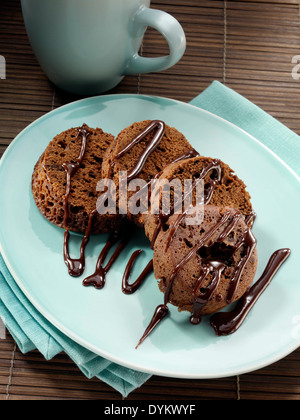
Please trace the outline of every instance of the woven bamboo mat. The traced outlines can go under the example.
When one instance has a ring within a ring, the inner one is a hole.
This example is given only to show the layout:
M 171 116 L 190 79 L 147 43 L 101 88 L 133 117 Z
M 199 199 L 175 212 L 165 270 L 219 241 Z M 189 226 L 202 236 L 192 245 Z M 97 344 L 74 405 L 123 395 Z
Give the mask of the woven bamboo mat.
M 201 92 L 214 80 L 218 80 L 242 94 L 300 135 L 300 81 L 292 78 L 293 56 L 300 54 L 300 0 L 261 0 L 246 1 L 184 0 L 153 0 L 152 6 L 172 13 L 183 25 L 187 38 L 187 51 L 182 60 L 170 70 L 157 74 L 133 76 L 127 78 L 110 93 L 137 93 L 164 96 L 184 101 L 188 101 Z M 7 68 L 6 80 L 0 80 L 0 155 L 20 131 L 37 118 L 55 108 L 78 98 L 53 87 L 41 70 L 31 50 L 24 27 L 18 0 L 0 0 L 0 55 L 5 56 Z M 8 331 L 6 339 L 0 341 L 0 399 L 7 400 L 42 399 L 97 399 L 120 400 L 120 395 L 99 380 L 87 380 L 69 358 L 63 354 L 48 362 L 36 351 L 23 355 L 16 346 Z M 131 394 L 127 400 L 148 400 L 152 399 L 169 400 L 187 399 L 192 400 L 215 399 L 300 400 L 300 348 L 286 358 L 264 369 L 235 377 L 211 380 L 182 380 L 163 378 L 154 376 L 142 387 Z M 167 49 L 164 40 L 154 30 L 149 30 L 143 43 L 142 52 L 144 56 L 160 55 L 166 53 Z

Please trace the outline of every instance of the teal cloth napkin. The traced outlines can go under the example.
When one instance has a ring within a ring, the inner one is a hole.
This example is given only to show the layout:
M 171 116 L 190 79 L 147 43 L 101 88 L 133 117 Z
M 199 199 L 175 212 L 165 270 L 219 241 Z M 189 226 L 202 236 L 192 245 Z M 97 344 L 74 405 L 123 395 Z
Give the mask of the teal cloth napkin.
M 132 370 L 115 364 L 95 354 L 76 343 L 63 334 L 45 319 L 35 308 L 24 295 L 15 282 L 7 268 L 1 254 L 0 257 L 0 316 L 13 337 L 22 353 L 27 353 L 37 348 L 48 361 L 63 351 L 72 359 L 87 378 L 91 378 L 96 377 L 110 385 L 118 391 L 125 397 L 132 391 L 149 379 L 150 375 Z
M 218 81 L 214 81 L 203 93 L 193 99 L 190 103 L 200 108 L 202 108 L 215 114 L 234 124 L 249 133 L 271 150 L 287 164 L 300 176 L 300 137 L 281 123 L 254 104 L 233 90 L 225 86 Z
M 10 274 L 0 254 L 0 315 L 6 326 L 16 342 L 21 352 L 26 353 L 36 349 L 48 360 L 64 351 L 88 378 L 95 377 L 105 382 L 118 391 L 125 397 L 131 392 L 142 385 L 149 379 L 150 375 L 119 366 L 93 353 L 74 342 L 58 330 L 43 317 L 28 300 L 21 291 Z M 213 82 L 204 92 L 191 101 L 192 104 L 216 114 L 240 127 L 255 137 L 271 149 L 289 165 L 293 170 L 299 174 L 300 137 L 249 101 L 232 90 L 218 82 Z

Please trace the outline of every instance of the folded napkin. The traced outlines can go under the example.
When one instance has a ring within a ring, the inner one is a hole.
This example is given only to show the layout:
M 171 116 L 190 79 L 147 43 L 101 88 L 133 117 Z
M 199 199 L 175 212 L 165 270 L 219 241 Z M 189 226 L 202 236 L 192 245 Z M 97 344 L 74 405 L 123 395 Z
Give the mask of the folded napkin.
M 190 103 L 195 106 L 202 108 L 215 114 L 234 124 L 254 137 L 270 149 L 300 176 L 300 137 L 277 120 L 262 110 L 257 106 L 233 90 L 225 86 L 218 81 L 214 81 L 203 93 L 193 99 Z
M 88 378 L 96 377 L 105 382 L 121 393 L 124 397 L 147 381 L 150 375 L 119 366 L 93 353 L 74 342 L 58 330 L 43 317 L 27 299 L 17 285 L 8 270 L 3 259 L 0 254 L 0 316 L 16 342 L 21 352 L 26 353 L 38 349 L 48 361 L 61 352 L 65 352 Z M 230 89 L 217 82 L 213 82 L 204 92 L 191 101 L 192 104 L 218 115 L 240 127 L 255 137 L 272 150 L 288 164 L 293 170 L 299 174 L 300 137 L 249 101 Z
M 97 377 L 117 390 L 125 397 L 132 391 L 149 379 L 150 375 L 132 370 L 115 364 L 95 354 L 76 343 L 67 337 L 45 319 L 26 298 L 15 282 L 7 268 L 1 255 L 0 256 L 0 316 L 13 337 L 22 353 L 26 353 L 35 349 L 39 350 L 48 361 L 63 351 L 71 358 L 87 378 Z

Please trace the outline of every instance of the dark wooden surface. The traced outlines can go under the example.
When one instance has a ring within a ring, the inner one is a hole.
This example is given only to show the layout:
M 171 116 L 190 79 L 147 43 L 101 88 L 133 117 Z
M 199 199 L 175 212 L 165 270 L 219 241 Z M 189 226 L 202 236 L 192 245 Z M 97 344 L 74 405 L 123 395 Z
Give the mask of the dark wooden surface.
M 293 67 L 292 58 L 300 53 L 300 0 L 215 1 L 211 0 L 153 0 L 152 7 L 161 9 L 171 13 L 181 22 L 187 37 L 187 51 L 182 60 L 170 70 L 156 74 L 140 75 L 127 77 L 119 86 L 109 93 L 137 93 L 164 96 L 187 102 L 206 88 L 214 80 L 219 80 L 242 94 L 300 135 L 300 80 L 294 80 L 291 74 Z M 78 98 L 54 87 L 46 78 L 33 55 L 26 33 L 18 0 L 0 0 L 0 54 L 6 58 L 7 68 L 7 79 L 0 81 L 0 155 L 21 130 L 33 121 L 51 110 Z M 47 362 L 36 350 L 24 356 L 16 346 L 8 332 L 6 339 L 0 341 L 0 400 L 49 399 L 92 399 L 121 400 L 120 394 L 99 380 L 88 380 L 64 353 Z M 234 377 L 210 380 L 179 380 L 154 376 L 139 389 L 130 394 L 128 400 L 176 400 L 180 399 L 199 400 L 207 399 L 252 400 L 300 400 L 300 348 L 281 361 L 258 371 Z M 167 51 L 164 39 L 153 30 L 149 30 L 143 43 L 142 52 L 144 56 L 159 55 Z

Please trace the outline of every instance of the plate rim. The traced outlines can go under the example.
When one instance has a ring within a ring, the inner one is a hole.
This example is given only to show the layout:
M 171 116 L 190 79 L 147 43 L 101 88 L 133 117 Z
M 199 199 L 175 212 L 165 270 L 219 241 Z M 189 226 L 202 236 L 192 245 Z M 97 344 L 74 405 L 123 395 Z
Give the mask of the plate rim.
M 88 97 L 76 100 L 63 105 L 47 112 L 33 121 L 22 130 L 20 132 L 10 143 L 5 150 L 0 160 L 0 169 L 2 165 L 7 153 L 10 153 L 10 149 L 14 147 L 19 138 L 26 133 L 26 131 L 39 122 L 64 109 L 75 105 L 79 103 L 91 100 L 96 100 L 104 98 L 128 98 L 141 99 L 145 98 L 160 99 L 172 102 L 192 108 L 200 111 L 216 118 L 248 136 L 261 147 L 265 149 L 285 166 L 293 175 L 300 183 L 300 177 L 286 162 L 267 146 L 262 143 L 262 142 L 242 128 L 220 116 L 210 111 L 204 109 L 195 105 L 171 98 L 166 97 L 157 95 L 133 94 L 123 93 L 125 94 L 116 94 L 100 95 Z
M 200 375 L 191 373 L 187 374 L 152 368 L 148 368 L 122 360 L 115 356 L 112 356 L 105 351 L 100 351 L 80 337 L 75 336 L 66 328 L 61 323 L 56 321 L 52 316 L 44 311 L 22 284 L 15 272 L 10 262 L 2 245 L 1 236 L 0 239 L 0 252 L 6 265 L 16 284 L 28 299 L 29 301 L 48 322 L 71 339 L 86 349 L 121 366 L 141 372 L 159 376 L 186 379 L 214 379 L 234 376 L 254 371 L 274 363 L 280 360 L 295 351 L 300 345 L 300 340 L 288 348 L 260 363 L 254 361 L 255 365 L 242 368 L 231 369 L 222 373 L 204 373 Z M 111 98 L 115 100 L 128 98 L 129 99 L 155 99 L 163 100 L 175 103 L 181 106 L 190 107 L 213 117 L 241 132 L 269 153 L 282 165 L 286 168 L 300 185 L 300 177 L 287 163 L 268 147 L 248 132 L 229 121 L 211 112 L 192 104 L 187 103 L 178 100 L 156 95 L 128 94 L 111 94 L 107 95 L 101 95 L 83 98 L 68 103 L 46 113 L 32 122 L 27 126 L 13 139 L 4 152 L 0 160 L 0 170 L 6 160 L 9 159 L 9 155 L 17 145 L 21 137 L 25 135 L 31 128 L 55 114 L 78 104 L 92 100 L 96 102 Z

